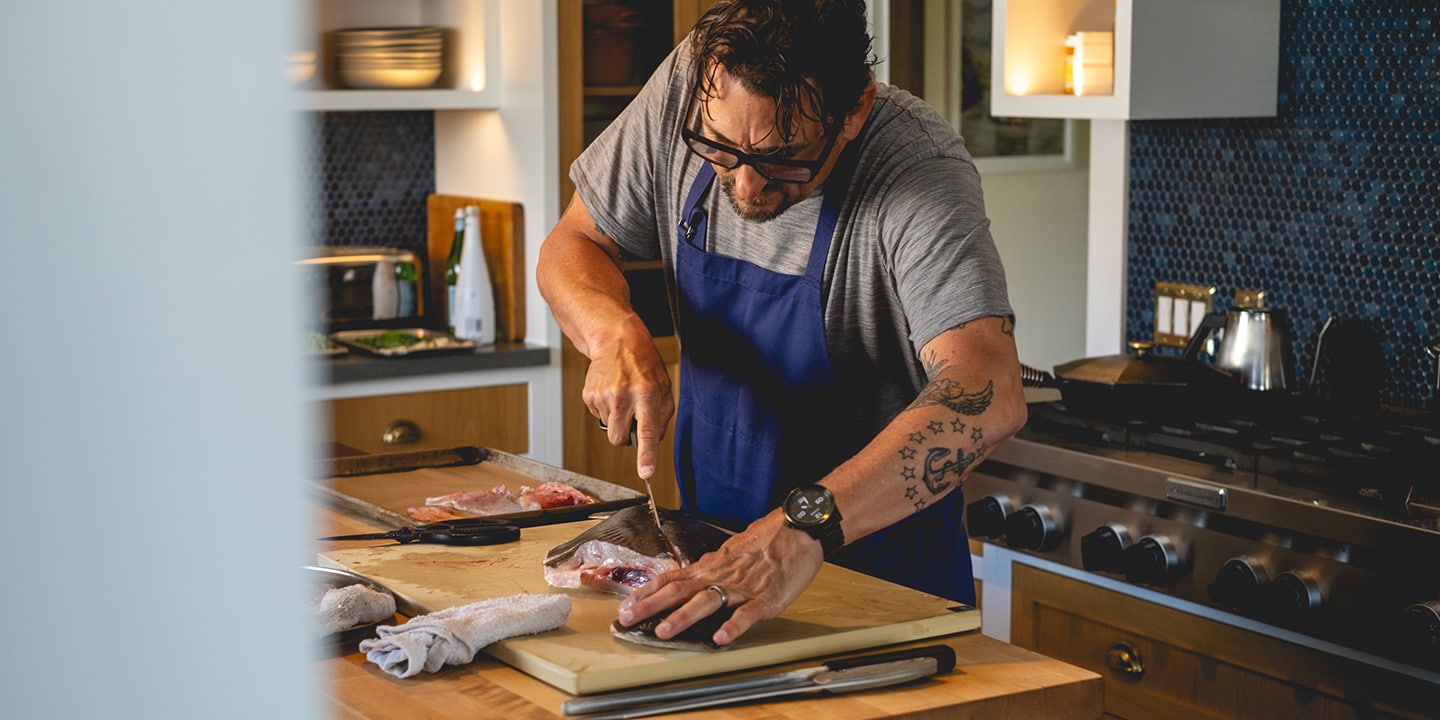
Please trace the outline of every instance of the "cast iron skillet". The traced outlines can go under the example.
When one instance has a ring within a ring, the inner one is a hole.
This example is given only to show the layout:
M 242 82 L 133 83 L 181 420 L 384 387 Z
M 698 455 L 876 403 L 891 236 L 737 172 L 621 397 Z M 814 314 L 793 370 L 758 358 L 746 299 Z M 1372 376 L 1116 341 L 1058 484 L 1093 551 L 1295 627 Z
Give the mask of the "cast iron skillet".
M 1022 364 L 1022 384 L 1032 387 L 1048 387 L 1058 389 L 1066 405 L 1077 412 L 1121 420 L 1147 419 L 1170 416 L 1189 416 L 1221 409 L 1241 399 L 1244 387 L 1239 374 L 1198 360 L 1149 353 L 1150 343 L 1130 343 L 1134 353 L 1075 360 L 1055 366 L 1053 375 Z

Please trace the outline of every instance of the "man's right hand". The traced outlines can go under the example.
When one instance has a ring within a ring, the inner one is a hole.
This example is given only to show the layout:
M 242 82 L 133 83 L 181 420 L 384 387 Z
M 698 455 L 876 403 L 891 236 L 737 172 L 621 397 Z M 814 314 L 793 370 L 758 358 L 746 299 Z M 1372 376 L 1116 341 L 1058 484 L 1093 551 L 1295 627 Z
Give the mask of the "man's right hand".
M 628 445 L 632 420 L 635 424 L 638 475 L 648 480 L 657 465 L 658 448 L 675 409 L 669 375 L 647 327 L 630 304 L 629 286 L 623 274 L 619 244 L 598 227 L 578 193 L 541 246 L 537 266 L 537 284 L 562 331 L 590 362 L 581 398 L 590 412 L 606 426 L 609 441 L 615 445 Z
M 590 362 L 582 397 L 588 409 L 606 427 L 608 440 L 614 445 L 629 445 L 633 419 L 637 452 L 637 475 L 646 480 L 653 475 L 658 459 L 658 449 L 674 410 L 670 378 L 660 354 L 643 323 L 636 317 L 632 327 L 622 329 L 615 337 L 591 344 Z

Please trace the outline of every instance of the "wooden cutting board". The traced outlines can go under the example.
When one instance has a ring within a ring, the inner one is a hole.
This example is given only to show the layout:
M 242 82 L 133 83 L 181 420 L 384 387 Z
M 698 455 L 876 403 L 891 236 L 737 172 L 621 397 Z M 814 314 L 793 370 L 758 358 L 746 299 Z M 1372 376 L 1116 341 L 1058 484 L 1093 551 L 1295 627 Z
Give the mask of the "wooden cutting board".
M 739 670 L 974 630 L 980 626 L 979 610 L 827 563 L 810 587 L 778 618 L 761 622 L 725 650 L 709 652 L 673 651 L 615 640 L 609 633 L 620 598 L 591 590 L 562 590 L 549 587 L 542 574 L 542 560 L 547 551 L 599 522 L 594 520 L 523 529 L 521 541 L 500 546 L 458 547 L 431 545 L 397 545 L 328 551 L 319 556 L 319 565 L 350 570 L 380 582 L 395 594 L 402 612 L 412 615 L 519 593 L 567 592 L 572 597 L 572 612 L 565 627 L 545 633 L 502 640 L 484 649 L 487 654 L 572 695 L 594 693 Z

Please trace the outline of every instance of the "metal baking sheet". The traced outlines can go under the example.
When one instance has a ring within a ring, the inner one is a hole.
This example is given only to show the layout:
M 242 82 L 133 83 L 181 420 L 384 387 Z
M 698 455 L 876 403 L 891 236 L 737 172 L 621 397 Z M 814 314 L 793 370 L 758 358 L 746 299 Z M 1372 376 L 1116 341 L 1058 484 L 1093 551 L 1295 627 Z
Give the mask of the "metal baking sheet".
M 380 329 L 338 331 L 329 335 L 330 339 L 337 343 L 374 356 L 390 357 L 430 356 L 440 354 L 469 353 L 477 349 L 477 343 L 442 332 L 423 328 Z
M 423 506 L 426 498 L 458 492 L 486 491 L 505 484 L 516 494 L 523 485 L 535 486 L 548 481 L 562 482 L 595 498 L 596 503 L 485 516 L 512 520 L 517 525 L 528 526 L 586 519 L 596 513 L 610 512 L 645 501 L 648 496 L 642 492 L 491 448 L 462 447 L 452 449 L 346 457 L 325 461 L 313 487 L 337 507 L 395 528 L 422 524 L 408 515 L 407 508 Z M 470 513 L 454 511 L 462 517 L 481 517 Z

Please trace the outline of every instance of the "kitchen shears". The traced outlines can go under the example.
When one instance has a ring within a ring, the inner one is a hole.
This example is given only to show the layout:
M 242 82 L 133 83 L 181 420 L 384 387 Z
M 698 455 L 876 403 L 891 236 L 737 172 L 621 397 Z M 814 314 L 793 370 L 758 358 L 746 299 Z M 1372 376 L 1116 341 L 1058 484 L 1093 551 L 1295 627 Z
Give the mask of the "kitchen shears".
M 516 541 L 520 536 L 520 528 L 502 519 L 494 518 L 467 518 L 460 521 L 440 521 L 412 527 L 403 527 L 392 531 L 333 536 L 318 539 L 322 541 L 357 540 L 394 540 L 401 543 L 426 543 L 467 546 L 501 544 Z

